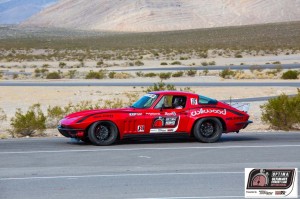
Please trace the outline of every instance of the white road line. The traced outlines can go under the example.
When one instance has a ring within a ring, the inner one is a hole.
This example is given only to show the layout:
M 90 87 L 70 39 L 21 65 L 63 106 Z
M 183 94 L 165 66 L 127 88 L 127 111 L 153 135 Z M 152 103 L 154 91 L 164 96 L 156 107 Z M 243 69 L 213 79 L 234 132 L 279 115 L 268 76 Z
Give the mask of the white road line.
M 244 196 L 202 196 L 200 197 L 167 197 L 151 198 L 133 198 L 136 199 L 202 199 L 217 198 L 244 198 Z
M 73 178 L 71 179 L 82 178 L 92 178 L 111 177 L 129 177 L 148 176 L 159 176 L 186 175 L 218 175 L 222 174 L 226 175 L 231 174 L 229 175 L 236 174 L 243 174 L 244 176 L 244 171 L 240 172 L 194 172 L 174 173 L 143 173 L 123 174 L 110 174 L 94 175 L 90 175 L 70 176 L 50 176 L 30 177 L 26 177 L 6 178 L 0 178 L 0 181 L 20 180 L 34 180 L 53 179 L 66 179 Z
M 160 150 L 180 150 L 201 149 L 226 149 L 247 148 L 281 148 L 296 147 L 300 147 L 300 145 L 261 145 L 263 146 L 257 145 L 249 145 L 247 146 L 243 145 L 240 145 L 236 146 L 223 146 L 193 147 L 176 147 L 156 148 L 115 148 L 97 149 L 91 150 L 93 149 L 77 150 L 59 150 L 39 151 L 14 151 L 0 152 L 0 156 L 2 154 L 26 154 L 47 153 L 69 153 L 88 152 L 96 152 L 117 151 L 131 151 Z

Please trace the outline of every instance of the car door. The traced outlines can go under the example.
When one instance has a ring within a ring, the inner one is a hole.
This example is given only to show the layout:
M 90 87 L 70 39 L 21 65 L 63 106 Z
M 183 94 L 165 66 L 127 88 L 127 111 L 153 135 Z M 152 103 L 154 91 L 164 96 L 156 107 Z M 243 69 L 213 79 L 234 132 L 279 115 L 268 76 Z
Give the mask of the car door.
M 158 102 L 152 109 L 152 110 L 147 113 L 145 113 L 146 125 L 147 130 L 150 134 L 161 133 L 170 133 L 183 132 L 187 132 L 187 126 L 189 118 L 188 116 L 188 112 L 186 106 L 182 106 L 181 108 L 177 108 L 173 106 L 173 103 L 175 99 L 180 98 L 184 99 L 186 104 L 187 98 L 186 100 L 186 96 L 174 95 L 166 95 L 161 97 L 161 98 Z M 166 104 L 164 103 L 167 102 Z

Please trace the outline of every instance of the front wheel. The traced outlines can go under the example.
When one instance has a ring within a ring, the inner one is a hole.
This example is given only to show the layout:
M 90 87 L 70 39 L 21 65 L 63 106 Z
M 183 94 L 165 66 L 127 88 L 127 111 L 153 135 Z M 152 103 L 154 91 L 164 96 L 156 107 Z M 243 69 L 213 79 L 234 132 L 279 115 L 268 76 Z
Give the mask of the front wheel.
M 220 120 L 216 118 L 203 118 L 199 120 L 195 124 L 193 132 L 195 137 L 198 141 L 206 143 L 210 143 L 215 142 L 219 140 L 222 134 L 223 129 Z
M 107 121 L 101 121 L 93 123 L 89 129 L 88 134 L 89 140 L 95 145 L 101 146 L 105 146 L 113 144 L 116 140 L 118 136 L 118 130 L 115 124 L 111 122 Z

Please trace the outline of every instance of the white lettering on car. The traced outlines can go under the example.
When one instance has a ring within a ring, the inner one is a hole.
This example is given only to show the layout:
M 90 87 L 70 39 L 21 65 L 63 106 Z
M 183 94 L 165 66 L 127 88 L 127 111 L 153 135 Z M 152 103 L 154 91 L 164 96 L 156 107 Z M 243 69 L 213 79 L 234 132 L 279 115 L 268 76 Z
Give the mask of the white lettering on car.
M 129 113 L 129 116 L 142 116 L 142 113 Z
M 165 112 L 165 115 L 168 116 L 176 116 L 176 112 Z
M 215 109 L 205 109 L 201 108 L 201 109 L 197 111 L 198 110 L 191 112 L 191 116 L 193 117 L 198 115 L 205 114 L 213 113 L 222 115 L 226 115 L 227 114 L 226 109 L 221 110 Z

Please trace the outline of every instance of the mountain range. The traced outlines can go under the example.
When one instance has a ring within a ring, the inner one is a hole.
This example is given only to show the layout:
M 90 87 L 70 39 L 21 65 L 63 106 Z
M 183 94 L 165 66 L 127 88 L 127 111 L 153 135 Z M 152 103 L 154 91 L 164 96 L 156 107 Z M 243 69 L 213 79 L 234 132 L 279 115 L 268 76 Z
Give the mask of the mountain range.
M 58 2 L 42 10 L 28 19 L 21 23 L 21 27 L 45 27 L 66 28 L 87 30 L 135 32 L 150 32 L 180 30 L 204 28 L 258 24 L 282 22 L 295 21 L 300 21 L 300 0 L 59 0 Z M 43 0 L 38 2 L 50 3 L 54 1 L 49 0 Z M 35 0 L 24 0 L 23 5 L 26 1 L 31 2 Z M 17 0 L 5 0 L 11 2 Z

